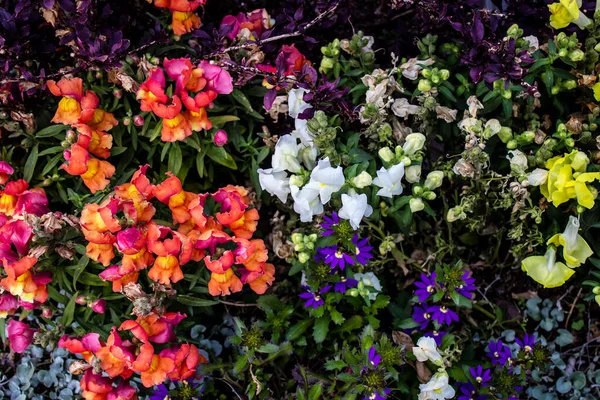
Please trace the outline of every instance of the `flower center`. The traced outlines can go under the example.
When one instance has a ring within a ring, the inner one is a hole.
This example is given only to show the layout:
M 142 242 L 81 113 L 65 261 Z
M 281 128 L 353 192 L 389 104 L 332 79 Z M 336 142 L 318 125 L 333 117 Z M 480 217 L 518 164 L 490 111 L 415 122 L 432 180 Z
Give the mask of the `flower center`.
M 447 314 L 448 310 L 445 306 L 441 306 L 440 309 L 441 312 L 445 314 L 446 312 Z
M 525 351 L 530 352 L 532 351 L 532 348 L 529 346 L 527 345 L 524 347 Z
M 315 295 L 314 299 L 315 301 L 319 301 L 320 300 L 320 296 L 319 295 Z
M 432 293 L 434 290 L 433 286 L 432 285 L 428 285 L 426 289 L 428 293 Z
M 476 381 L 479 383 L 481 383 L 483 379 L 481 378 L 483 377 L 478 376 L 477 378 L 476 376 Z
M 343 258 L 343 254 L 342 252 L 338 250 L 337 252 L 336 250 L 335 257 L 339 259 Z

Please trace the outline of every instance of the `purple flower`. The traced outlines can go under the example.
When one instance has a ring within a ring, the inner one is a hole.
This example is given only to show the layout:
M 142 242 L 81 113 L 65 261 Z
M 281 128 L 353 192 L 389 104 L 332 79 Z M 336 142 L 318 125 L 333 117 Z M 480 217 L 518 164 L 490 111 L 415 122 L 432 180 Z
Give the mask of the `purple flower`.
M 425 274 L 421 274 L 421 281 L 416 281 L 415 285 L 418 289 L 414 292 L 418 297 L 419 301 L 422 302 L 426 301 L 432 294 L 435 290 L 436 280 L 437 274 L 434 272 L 429 276 Z
M 330 285 L 325 286 L 316 294 L 309 291 L 311 289 L 305 285 L 304 287 L 308 292 L 300 293 L 299 297 L 306 300 L 304 307 L 308 308 L 311 307 L 315 310 L 325 303 L 321 295 L 327 292 L 331 289 Z
M 437 306 L 435 305 L 428 308 L 427 310 L 431 315 L 432 319 L 436 321 L 440 325 L 444 323 L 449 326 L 453 321 L 458 322 L 459 320 L 458 314 L 453 311 L 445 306 Z
M 335 231 L 334 226 L 339 224 L 340 220 L 337 213 L 333 212 L 331 216 L 332 217 L 324 216 L 325 223 L 324 221 L 321 225 L 321 226 L 324 230 L 322 233 L 323 236 L 329 236 L 335 233 Z
M 323 261 L 333 269 L 338 267 L 342 270 L 344 270 L 347 264 L 354 265 L 355 263 L 354 259 L 350 255 L 343 252 L 341 248 L 336 245 L 326 247 L 317 249 L 317 253 Z
M 482 365 L 478 365 L 476 369 L 472 368 L 468 369 L 471 375 L 475 380 L 478 383 L 483 387 L 488 386 L 492 378 L 491 375 L 491 370 L 487 369 L 483 369 Z
M 376 367 L 378 366 L 381 361 L 381 356 L 375 352 L 377 351 L 373 345 L 369 350 L 368 359 L 369 366 Z
M 423 307 L 419 306 L 415 306 L 413 310 L 412 318 L 413 318 L 415 322 L 421 324 L 420 327 L 421 330 L 425 329 L 428 325 L 431 319 L 431 315 L 428 311 L 428 306 L 425 304 L 423 304 Z
M 477 288 L 474 284 L 476 280 L 470 276 L 470 271 L 466 270 L 462 277 L 463 284 L 457 287 L 455 290 L 457 293 L 469 299 L 473 299 L 474 295 L 472 292 L 475 292 Z
M 532 352 L 534 345 L 535 347 L 536 340 L 535 335 L 533 335 L 525 334 L 523 341 L 517 338 L 515 341 L 521 348 L 522 349 L 528 352 Z
M 368 244 L 368 238 L 364 238 L 361 241 L 356 233 L 353 237 L 352 242 L 355 246 L 355 254 L 356 260 L 361 264 L 366 265 L 373 256 L 371 250 L 374 248 Z
M 444 331 L 437 331 L 433 330 L 435 331 L 428 332 L 424 334 L 424 336 L 433 338 L 435 340 L 436 344 L 438 347 L 442 345 L 443 337 L 448 333 Z
M 149 399 L 150 400 L 164 400 L 169 398 L 169 389 L 163 384 L 160 385 L 155 387 L 155 388 L 152 394 Z
M 340 281 L 336 283 L 335 282 L 334 289 L 335 291 L 340 293 L 344 293 L 349 289 L 357 287 L 358 283 L 355 279 L 351 278 L 342 277 Z
M 512 358 L 512 354 L 508 346 L 504 345 L 502 341 L 500 340 L 497 341 L 491 340 L 488 346 L 487 356 L 491 359 L 492 365 L 503 365 Z
M 388 395 L 391 393 L 391 389 L 383 389 L 383 391 L 381 392 L 373 392 L 369 395 L 363 398 L 363 400 L 386 400 Z
M 473 384 L 469 382 L 465 384 L 461 384 L 459 389 L 461 393 L 457 399 L 458 400 L 483 400 L 488 398 L 488 396 L 486 395 L 478 395 L 476 390 Z

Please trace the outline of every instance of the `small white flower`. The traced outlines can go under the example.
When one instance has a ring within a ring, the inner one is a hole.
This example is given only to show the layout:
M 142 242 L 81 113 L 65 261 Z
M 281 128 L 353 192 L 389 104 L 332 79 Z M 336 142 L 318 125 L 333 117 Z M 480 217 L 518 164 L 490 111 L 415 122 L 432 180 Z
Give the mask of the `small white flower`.
M 458 126 L 460 129 L 469 133 L 473 133 L 481 127 L 481 121 L 475 118 L 465 118 L 459 122 Z
M 421 110 L 420 106 L 410 104 L 407 98 L 399 98 L 394 101 L 391 107 L 392 112 L 397 116 L 401 118 L 405 118 L 411 115 L 417 114 Z
M 505 157 L 510 161 L 511 169 L 516 172 L 525 171 L 527 168 L 528 162 L 527 158 L 525 154 L 519 150 L 510 150 L 508 155 Z
M 414 354 L 418 361 L 423 362 L 430 361 L 437 365 L 442 365 L 442 358 L 440 354 L 437 349 L 437 344 L 433 338 L 424 336 L 419 339 L 416 346 L 412 350 Z
M 375 300 L 378 294 L 382 289 L 381 283 L 377 277 L 373 272 L 368 272 L 366 273 L 358 273 L 354 275 L 354 279 L 361 283 L 366 287 L 371 287 L 376 292 L 369 293 L 368 298 L 371 300 Z
M 491 119 L 487 121 L 485 125 L 486 135 L 487 138 L 490 138 L 496 134 L 499 133 L 502 128 L 502 126 L 498 120 L 496 119 Z
M 352 194 L 341 194 L 342 206 L 338 213 L 339 217 L 348 220 L 354 229 L 358 229 L 361 221 L 363 217 L 369 217 L 373 211 L 372 207 L 368 203 L 366 194 L 359 194 L 354 193 Z
M 376 194 L 379 196 L 391 198 L 395 195 L 401 195 L 403 188 L 401 182 L 401 180 L 404 175 L 404 163 L 399 163 L 387 169 L 383 167 L 377 171 L 377 177 L 373 180 L 373 184 L 381 188 Z
M 448 376 L 446 372 L 438 372 L 431 378 L 429 382 L 420 385 L 420 392 L 418 400 L 442 400 L 454 398 L 455 394 L 455 390 L 449 385 L 449 380 Z
M 531 54 L 539 49 L 539 40 L 536 36 L 532 35 L 528 36 L 522 38 L 529 43 L 529 48 L 528 50 Z
M 364 171 L 360 173 L 360 174 L 353 178 L 353 182 L 356 187 L 361 189 L 370 186 L 372 183 L 372 178 L 371 176 L 368 172 Z
M 288 100 L 289 114 L 291 118 L 297 119 L 299 114 L 308 109 L 313 107 L 311 105 L 303 101 L 304 95 L 310 91 L 303 88 L 298 88 L 296 89 L 291 89 L 288 94 Z
M 469 113 L 472 117 L 476 118 L 478 110 L 484 108 L 482 103 L 478 100 L 476 96 L 472 95 L 474 96 L 470 96 L 467 100 L 467 102 Z
M 312 134 L 309 129 L 307 124 L 309 120 L 305 120 L 297 118 L 295 121 L 295 130 L 291 132 L 291 135 L 296 138 L 300 139 L 301 143 L 305 146 L 309 147 L 313 147 L 313 138 Z
M 418 79 L 419 74 L 421 70 L 422 70 L 424 66 L 429 66 L 435 63 L 434 59 L 420 60 L 416 58 L 412 58 L 405 63 L 400 66 L 400 68 L 404 77 L 410 80 L 414 80 Z
M 318 164 L 311 173 L 310 180 L 306 187 L 318 191 L 322 204 L 327 204 L 331 198 L 331 194 L 338 192 L 344 184 L 345 180 L 342 167 L 340 166 L 333 168 L 330 163 L 329 159 L 326 158 L 319 161 Z
M 296 138 L 290 135 L 285 135 L 280 137 L 275 147 L 274 154 L 272 158 L 272 167 L 277 171 L 287 170 L 293 173 L 297 173 L 302 169 L 298 160 L 299 149 Z
M 412 133 L 406 136 L 405 142 L 403 146 L 404 153 L 409 156 L 414 154 L 418 151 L 422 149 L 425 143 L 426 139 L 425 135 L 418 133 Z
M 529 176 L 528 174 L 527 180 L 531 186 L 539 186 L 545 184 L 547 180 L 549 171 L 544 169 L 538 168 L 536 168 Z
M 299 151 L 302 161 L 308 171 L 314 169 L 318 152 L 317 148 L 313 146 L 306 146 L 302 143 L 300 146 L 300 151 Z
M 422 167 L 421 165 L 411 165 L 406 168 L 405 169 L 405 178 L 408 182 L 413 183 L 419 182 L 421 177 Z
M 311 222 L 314 215 L 322 214 L 324 210 L 323 205 L 319 199 L 319 191 L 306 187 L 300 189 L 296 186 L 291 186 L 291 194 L 294 201 L 294 211 L 300 215 L 300 220 L 303 222 Z
M 267 191 L 269 194 L 277 196 L 279 200 L 285 203 L 290 192 L 290 188 L 289 179 L 285 171 L 275 171 L 271 168 L 266 170 L 258 169 L 259 181 L 262 189 Z
M 447 108 L 449 107 L 439 106 L 439 105 L 435 107 L 436 115 L 437 113 L 437 118 L 442 119 L 446 122 L 449 123 L 455 121 L 457 116 L 458 110 Z

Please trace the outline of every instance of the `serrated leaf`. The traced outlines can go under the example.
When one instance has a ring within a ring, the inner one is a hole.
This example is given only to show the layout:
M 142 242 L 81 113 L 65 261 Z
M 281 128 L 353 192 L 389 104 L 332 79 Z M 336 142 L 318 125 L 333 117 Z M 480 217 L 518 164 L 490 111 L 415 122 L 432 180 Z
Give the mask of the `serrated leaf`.
M 341 369 L 347 366 L 346 362 L 342 360 L 328 360 L 325 364 L 325 369 L 329 371 L 339 369 Z
M 317 400 L 321 398 L 323 391 L 323 386 L 321 382 L 318 383 L 313 385 L 310 390 L 308 395 L 308 399 L 311 400 Z
M 316 343 L 320 344 L 324 341 L 327 336 L 329 329 L 330 320 L 329 316 L 325 316 L 316 320 L 314 325 L 313 332 L 313 337 Z
M 299 338 L 310 326 L 313 322 L 312 318 L 298 322 L 290 328 L 286 334 L 286 340 L 289 341 L 293 341 Z
M 270 354 L 279 351 L 280 347 L 278 345 L 270 343 L 269 343 L 262 346 L 256 350 L 257 352 Z

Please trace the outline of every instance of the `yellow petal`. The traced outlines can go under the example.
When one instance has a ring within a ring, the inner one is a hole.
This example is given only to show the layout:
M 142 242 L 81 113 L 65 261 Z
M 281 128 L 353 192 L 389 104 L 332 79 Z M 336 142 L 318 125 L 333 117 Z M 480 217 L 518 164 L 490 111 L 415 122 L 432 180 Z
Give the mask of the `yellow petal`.
M 578 204 L 584 207 L 589 209 L 593 208 L 594 204 L 594 197 L 592 193 L 587 186 L 586 183 L 580 182 L 575 182 L 575 190 Z
M 568 266 L 572 268 L 578 267 L 586 261 L 588 257 L 592 256 L 594 253 L 590 247 L 584 239 L 579 235 L 578 235 L 574 246 L 565 246 L 563 250 L 563 256 Z
M 541 284 L 546 288 L 553 288 L 563 285 L 574 273 L 574 271 L 561 262 L 554 263 L 549 269 L 547 260 L 545 256 L 532 256 L 522 260 L 522 268 L 532 279 Z

